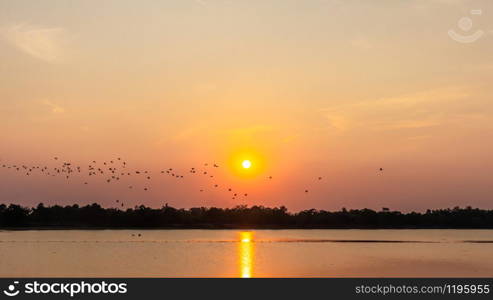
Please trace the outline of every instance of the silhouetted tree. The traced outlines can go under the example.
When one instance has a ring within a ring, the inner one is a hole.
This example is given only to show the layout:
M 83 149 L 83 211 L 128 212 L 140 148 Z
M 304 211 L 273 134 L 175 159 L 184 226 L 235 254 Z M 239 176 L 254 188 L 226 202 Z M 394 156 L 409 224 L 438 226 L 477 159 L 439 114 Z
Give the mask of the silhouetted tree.
M 104 208 L 96 203 L 80 207 L 76 205 L 61 206 L 57 205 L 49 206 L 40 203 L 34 208 L 28 208 L 13 204 L 8 205 L 0 204 L 0 226 L 5 228 L 20 227 L 45 227 L 74 228 L 78 227 L 109 228 L 128 228 L 132 227 L 149 228 L 241 228 L 245 227 L 256 228 L 493 228 L 493 210 L 483 210 L 471 207 L 433 210 L 428 210 L 424 213 L 413 212 L 403 213 L 397 211 L 383 210 L 378 212 L 370 209 L 348 210 L 344 208 L 340 211 L 334 212 L 312 209 L 290 214 L 285 206 L 271 208 L 260 206 L 250 206 L 242 205 L 231 208 L 201 207 L 186 209 L 177 209 L 167 205 L 159 209 L 150 208 L 142 205 L 124 210 L 112 208 Z

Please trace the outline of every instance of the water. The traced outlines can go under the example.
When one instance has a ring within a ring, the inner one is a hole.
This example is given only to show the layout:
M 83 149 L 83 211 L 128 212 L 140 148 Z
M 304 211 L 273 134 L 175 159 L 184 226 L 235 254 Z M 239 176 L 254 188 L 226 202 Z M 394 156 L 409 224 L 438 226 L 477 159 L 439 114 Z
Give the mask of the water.
M 33 231 L 0 231 L 0 277 L 52 276 L 57 277 L 254 277 L 437 277 L 493 277 L 493 230 L 258 230 L 250 231 L 228 230 L 69 230 Z

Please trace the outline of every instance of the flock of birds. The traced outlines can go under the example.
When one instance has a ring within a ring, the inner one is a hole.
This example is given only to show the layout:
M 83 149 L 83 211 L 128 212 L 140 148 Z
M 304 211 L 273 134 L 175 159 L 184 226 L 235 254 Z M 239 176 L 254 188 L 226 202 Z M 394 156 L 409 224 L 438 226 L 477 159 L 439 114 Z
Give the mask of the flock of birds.
M 150 180 L 155 176 L 167 176 L 179 180 L 183 180 L 187 175 L 172 168 L 167 168 L 159 171 L 157 175 L 148 170 L 140 170 L 132 169 L 128 166 L 127 162 L 120 157 L 113 160 L 105 161 L 97 161 L 93 159 L 91 163 L 84 165 L 75 165 L 74 163 L 60 160 L 58 156 L 52 158 L 58 165 L 49 167 L 47 166 L 19 164 L 0 164 L 3 169 L 16 171 L 27 176 L 37 173 L 50 177 L 62 177 L 68 180 L 77 176 L 81 176 L 83 185 L 89 185 L 91 181 L 89 179 L 96 179 L 103 180 L 106 184 L 117 183 L 123 183 L 124 178 L 129 178 L 131 183 L 125 187 L 129 189 L 140 188 L 145 192 L 149 191 L 151 187 Z M 201 168 L 191 167 L 186 173 L 190 176 L 205 176 L 214 181 L 214 170 L 220 167 L 217 163 L 204 163 Z M 225 190 L 233 201 L 242 197 L 249 197 L 248 193 L 236 191 L 229 187 L 225 187 Z M 137 181 L 131 181 L 137 177 L 142 178 L 144 182 L 148 181 L 148 183 L 138 187 Z M 115 200 L 116 206 L 125 208 L 125 204 L 119 200 Z M 218 183 L 210 183 L 215 190 L 220 188 Z M 267 176 L 266 180 L 272 180 L 274 176 Z M 320 181 L 324 178 L 319 175 L 316 180 Z M 202 188 L 198 190 L 202 194 L 206 189 Z M 305 194 L 309 194 L 309 189 L 304 189 Z M 384 168 L 379 168 L 379 172 L 383 172 Z

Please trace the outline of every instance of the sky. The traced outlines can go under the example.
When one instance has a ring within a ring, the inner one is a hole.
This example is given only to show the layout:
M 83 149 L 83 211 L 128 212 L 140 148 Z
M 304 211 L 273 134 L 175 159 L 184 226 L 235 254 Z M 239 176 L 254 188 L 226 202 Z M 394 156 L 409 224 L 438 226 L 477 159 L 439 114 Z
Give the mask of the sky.
M 47 204 L 86 204 L 96 202 L 111 208 L 119 198 L 127 206 L 142 204 L 159 208 L 166 203 L 176 207 L 255 205 L 284 206 L 292 209 L 388 208 L 405 211 L 464 206 L 492 208 L 493 93 L 493 2 L 486 0 L 391 0 L 373 1 L 351 0 L 270 0 L 64 1 L 0 1 L 0 164 L 58 167 L 62 161 L 86 167 L 93 161 L 109 161 L 121 157 L 127 164 L 127 170 L 148 170 L 152 180 L 136 175 L 108 184 L 105 180 L 92 178 L 88 185 L 86 174 L 67 179 L 0 169 L 0 202 L 26 205 Z M 185 176 L 179 180 L 158 172 L 170 168 Z M 239 166 L 244 158 L 252 161 L 252 168 L 247 170 Z M 243 195 L 233 198 L 226 188 Z M 476 39 L 466 43 L 460 36 Z M 201 172 L 190 173 L 192 167 Z

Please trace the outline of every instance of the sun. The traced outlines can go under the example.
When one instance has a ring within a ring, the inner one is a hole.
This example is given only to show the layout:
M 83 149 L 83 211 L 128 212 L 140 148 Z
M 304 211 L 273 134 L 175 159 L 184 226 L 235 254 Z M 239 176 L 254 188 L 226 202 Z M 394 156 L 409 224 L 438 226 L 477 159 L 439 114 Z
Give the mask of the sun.
M 227 164 L 231 171 L 231 175 L 235 175 L 233 176 L 237 179 L 244 180 L 252 179 L 259 176 L 264 173 L 266 166 L 266 161 L 263 155 L 258 151 L 254 149 L 241 149 L 235 151 L 230 154 L 229 159 Z
M 242 167 L 245 169 L 249 169 L 252 165 L 251 161 L 249 160 L 243 160 L 242 163 Z

